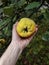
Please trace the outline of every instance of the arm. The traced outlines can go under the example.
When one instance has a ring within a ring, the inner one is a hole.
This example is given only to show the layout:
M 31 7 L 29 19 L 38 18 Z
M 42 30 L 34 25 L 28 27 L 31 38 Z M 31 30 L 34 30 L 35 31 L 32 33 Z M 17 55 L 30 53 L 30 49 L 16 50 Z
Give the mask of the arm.
M 0 65 L 15 65 L 16 62 L 18 58 L 22 51 L 22 49 L 21 51 L 19 45 L 14 42 L 11 42 L 11 43 L 4 54 L 2 56 L 0 60 Z
M 7 49 L 0 59 L 0 65 L 15 65 L 16 61 L 18 60 L 18 58 L 20 55 L 23 49 L 27 46 L 36 33 L 38 29 L 37 26 L 34 34 L 34 35 L 33 35 L 30 37 L 26 39 L 24 39 L 20 38 L 16 32 L 16 28 L 15 30 L 17 24 L 18 23 L 14 24 L 12 34 L 12 41 Z

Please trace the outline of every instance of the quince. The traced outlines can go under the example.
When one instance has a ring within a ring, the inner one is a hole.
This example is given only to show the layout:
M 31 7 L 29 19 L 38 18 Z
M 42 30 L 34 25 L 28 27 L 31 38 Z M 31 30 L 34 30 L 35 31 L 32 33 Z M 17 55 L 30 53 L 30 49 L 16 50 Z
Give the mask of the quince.
M 2 39 L 0 39 L 0 43 L 4 44 L 6 41 L 4 38 Z
M 31 36 L 35 31 L 36 25 L 34 21 L 28 18 L 21 18 L 23 19 L 19 19 L 21 20 L 19 21 L 17 26 L 16 29 L 17 32 L 20 37 L 26 38 Z

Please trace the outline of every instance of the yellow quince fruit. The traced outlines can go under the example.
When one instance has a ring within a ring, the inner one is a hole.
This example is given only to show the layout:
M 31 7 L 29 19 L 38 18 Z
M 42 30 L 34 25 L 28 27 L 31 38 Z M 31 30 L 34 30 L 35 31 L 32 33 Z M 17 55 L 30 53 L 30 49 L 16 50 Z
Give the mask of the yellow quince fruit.
M 22 18 L 21 20 L 20 18 L 20 22 L 19 20 L 17 27 L 16 25 L 16 30 L 19 36 L 24 38 L 29 37 L 35 32 L 36 25 L 34 21 L 28 18 Z
M 4 38 L 2 39 L 0 39 L 0 43 L 3 43 L 3 45 L 6 41 Z

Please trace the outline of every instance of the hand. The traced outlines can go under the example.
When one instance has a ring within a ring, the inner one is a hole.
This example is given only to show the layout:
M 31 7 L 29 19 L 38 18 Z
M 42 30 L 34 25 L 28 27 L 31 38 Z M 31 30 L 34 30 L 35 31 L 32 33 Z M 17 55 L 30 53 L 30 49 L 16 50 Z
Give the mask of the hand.
M 30 37 L 26 39 L 21 38 L 17 33 L 16 31 L 16 27 L 18 23 L 17 21 L 13 26 L 12 35 L 12 41 L 19 45 L 20 47 L 20 49 L 24 49 L 29 43 L 36 33 L 38 29 L 36 25 L 36 28 L 35 33 Z

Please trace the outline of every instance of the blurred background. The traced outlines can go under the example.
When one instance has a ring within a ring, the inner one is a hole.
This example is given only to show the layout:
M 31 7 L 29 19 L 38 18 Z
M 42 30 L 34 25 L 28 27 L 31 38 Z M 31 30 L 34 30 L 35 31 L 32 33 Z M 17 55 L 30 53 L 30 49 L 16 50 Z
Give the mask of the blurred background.
M 49 0 L 0 0 L 0 58 L 10 43 L 11 42 L 12 34 L 11 36 L 13 24 L 18 20 L 18 22 L 21 18 L 25 17 L 30 18 L 35 21 L 38 26 L 39 30 L 38 28 L 38 31 L 36 35 L 32 40 L 25 50 L 24 50 L 22 54 L 19 58 L 18 63 L 17 61 L 17 65 L 49 65 Z

